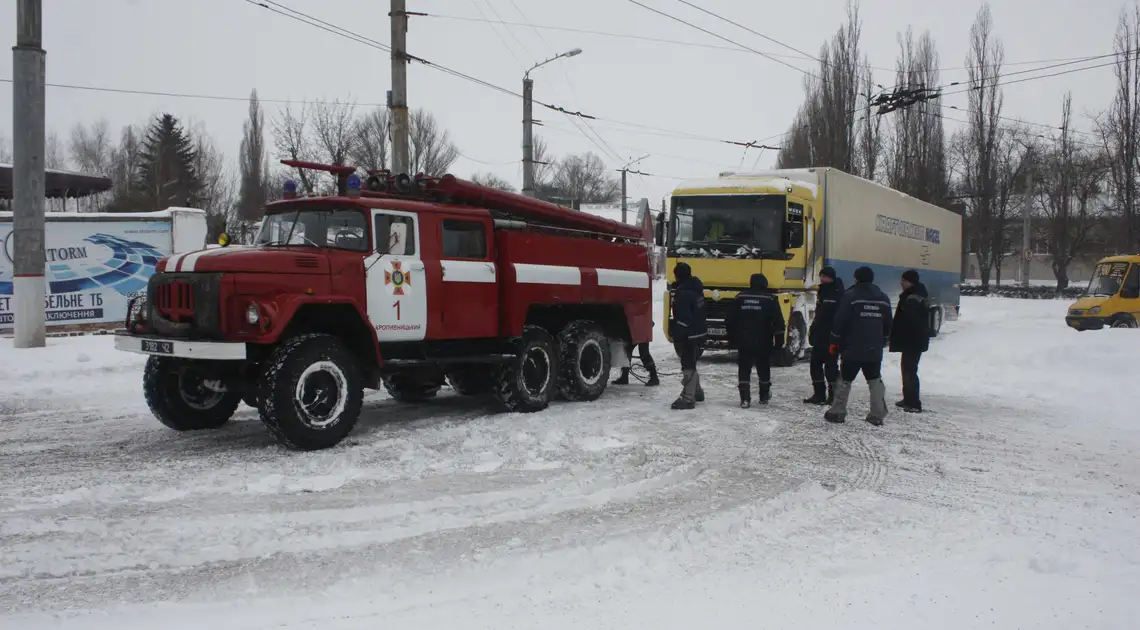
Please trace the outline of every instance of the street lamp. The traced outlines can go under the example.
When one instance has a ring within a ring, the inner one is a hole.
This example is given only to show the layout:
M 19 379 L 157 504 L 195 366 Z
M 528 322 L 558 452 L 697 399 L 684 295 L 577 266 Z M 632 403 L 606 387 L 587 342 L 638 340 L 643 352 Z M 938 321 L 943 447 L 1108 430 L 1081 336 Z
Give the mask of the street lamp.
M 533 116 L 532 112 L 533 98 L 533 82 L 530 78 L 530 73 L 536 69 L 542 66 L 559 59 L 573 57 L 582 53 L 581 48 L 575 48 L 545 60 L 533 66 L 524 73 L 523 82 L 523 154 L 523 194 L 531 197 L 535 196 L 534 185 L 533 129 Z

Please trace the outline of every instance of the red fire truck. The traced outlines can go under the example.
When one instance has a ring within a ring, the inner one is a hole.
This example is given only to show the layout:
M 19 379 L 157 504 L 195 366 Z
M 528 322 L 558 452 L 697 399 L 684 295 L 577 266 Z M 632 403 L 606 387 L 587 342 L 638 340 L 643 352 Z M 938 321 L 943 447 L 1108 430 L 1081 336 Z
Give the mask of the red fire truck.
M 279 441 L 295 449 L 312 450 L 336 446 L 353 428 L 361 411 L 363 390 L 384 388 L 399 402 L 424 402 L 448 384 L 462 395 L 492 394 L 509 412 L 543 411 L 556 395 L 571 401 L 591 401 L 605 392 L 611 366 L 628 365 L 627 346 L 652 339 L 652 309 L 647 240 L 641 229 L 447 176 L 435 179 L 371 171 L 362 183 L 353 168 L 287 161 L 290 166 L 327 171 L 337 176 L 335 196 L 297 196 L 295 182 L 287 182 L 285 200 L 268 205 L 255 246 L 234 245 L 171 256 L 160 262 L 144 297 L 131 304 L 125 330 L 116 334 L 117 349 L 149 355 L 142 381 L 147 402 L 160 423 L 179 431 L 219 428 L 228 421 L 242 401 L 259 410 L 260 418 Z

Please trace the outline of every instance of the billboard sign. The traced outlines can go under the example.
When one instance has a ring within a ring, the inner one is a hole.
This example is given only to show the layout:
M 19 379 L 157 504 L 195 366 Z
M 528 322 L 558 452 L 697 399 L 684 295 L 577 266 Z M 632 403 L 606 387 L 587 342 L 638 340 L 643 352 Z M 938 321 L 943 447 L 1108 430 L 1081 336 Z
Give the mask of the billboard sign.
M 172 221 L 139 219 L 120 221 L 48 221 L 45 226 L 46 321 L 48 326 L 113 323 L 121 322 L 125 317 L 129 298 L 143 293 L 159 259 L 172 253 Z M 0 222 L 0 323 L 0 329 L 13 326 L 13 235 L 11 222 Z

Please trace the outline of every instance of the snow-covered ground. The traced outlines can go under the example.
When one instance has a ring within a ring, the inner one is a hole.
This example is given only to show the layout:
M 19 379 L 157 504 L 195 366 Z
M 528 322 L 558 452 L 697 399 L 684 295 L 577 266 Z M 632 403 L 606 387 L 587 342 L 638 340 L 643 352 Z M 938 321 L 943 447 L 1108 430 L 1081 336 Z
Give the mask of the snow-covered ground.
M 712 352 L 701 366 L 709 399 L 697 413 L 668 411 L 677 390 L 677 362 L 665 341 L 654 343 L 666 386 L 613 388 L 596 404 L 562 404 L 536 415 L 491 415 L 482 403 L 449 395 L 424 406 L 400 406 L 381 394 L 370 396 L 357 431 L 339 449 L 307 455 L 278 448 L 248 408 L 219 433 L 176 434 L 151 419 L 140 393 L 141 359 L 115 352 L 108 337 L 57 339 L 44 350 L 16 351 L 0 339 L 0 628 L 370 629 L 375 628 L 907 628 L 1135 628 L 1140 575 L 1140 439 L 1135 386 L 1140 333 L 1124 330 L 1077 333 L 1064 328 L 1065 302 L 971 298 L 922 362 L 924 400 L 931 413 L 913 417 L 892 413 L 881 430 L 856 421 L 833 427 L 799 401 L 808 391 L 807 366 L 775 371 L 775 402 L 770 408 L 737 409 L 732 356 Z M 889 389 L 898 394 L 897 354 L 885 365 Z M 856 386 L 853 417 L 866 410 L 865 387 Z

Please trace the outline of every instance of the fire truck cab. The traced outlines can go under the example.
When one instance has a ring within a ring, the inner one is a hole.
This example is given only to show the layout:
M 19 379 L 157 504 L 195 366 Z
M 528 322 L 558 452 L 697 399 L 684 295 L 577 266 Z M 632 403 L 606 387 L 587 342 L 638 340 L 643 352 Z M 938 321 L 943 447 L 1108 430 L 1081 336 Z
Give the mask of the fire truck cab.
M 533 412 L 545 409 L 556 395 L 572 401 L 593 401 L 605 392 L 611 367 L 628 365 L 628 346 L 651 340 L 652 312 L 647 235 L 637 228 L 446 176 L 438 179 L 374 172 L 362 183 L 352 167 L 285 162 L 289 165 L 332 171 L 339 181 L 336 195 L 297 197 L 289 183 L 285 200 L 268 205 L 255 245 L 222 247 L 172 256 L 161 261 L 145 295 L 131 304 L 125 330 L 115 336 L 119 350 L 145 354 L 144 392 L 152 412 L 164 425 L 177 430 L 212 429 L 227 423 L 241 401 L 258 409 L 263 422 L 284 445 L 303 450 L 327 448 L 340 442 L 353 428 L 361 410 L 364 388 L 384 388 L 399 402 L 423 402 L 435 396 L 446 383 L 462 395 L 493 395 L 507 411 Z

